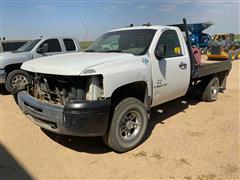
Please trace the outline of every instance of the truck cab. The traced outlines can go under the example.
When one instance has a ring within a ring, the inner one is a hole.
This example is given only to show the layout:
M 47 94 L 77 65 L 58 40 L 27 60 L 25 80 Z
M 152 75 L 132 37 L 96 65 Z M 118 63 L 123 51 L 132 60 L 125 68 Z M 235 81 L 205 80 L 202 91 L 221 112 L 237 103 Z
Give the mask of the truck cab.
M 189 55 L 186 44 L 181 32 L 178 28 L 174 27 L 166 27 L 157 32 L 152 44 L 153 45 L 150 50 L 151 67 L 152 85 L 153 97 L 152 102 L 152 106 L 158 105 L 159 102 L 163 103 L 176 98 L 182 96 L 187 92 L 190 82 L 191 67 Z
M 186 36 L 186 42 L 183 36 L 181 26 L 149 26 L 130 27 L 109 31 L 98 39 L 84 52 L 40 58 L 39 60 L 34 60 L 23 63 L 21 69 L 30 74 L 31 78 L 31 82 L 27 85 L 17 89 L 15 95 L 18 105 L 23 112 L 35 123 L 39 126 L 50 131 L 60 134 L 79 136 L 102 136 L 104 141 L 109 147 L 118 152 L 126 152 L 138 146 L 142 141 L 147 128 L 150 115 L 150 108 L 171 100 L 184 96 L 189 91 L 195 88 L 201 91 L 201 96 L 204 101 L 216 101 L 220 87 L 226 88 L 226 78 L 231 68 L 231 61 L 221 62 L 204 62 L 197 64 L 192 51 L 187 28 L 185 20 L 183 24 Z
M 0 76 L 0 83 L 5 84 L 6 90 L 12 93 L 14 87 L 24 84 L 28 83 L 31 77 L 25 72 L 20 69 L 22 63 L 33 59 L 60 54 L 76 52 L 80 52 L 80 46 L 78 41 L 76 38 L 62 37 L 42 37 L 37 39 L 31 40 L 15 51 L 9 52 L 5 52 L 1 53 Z

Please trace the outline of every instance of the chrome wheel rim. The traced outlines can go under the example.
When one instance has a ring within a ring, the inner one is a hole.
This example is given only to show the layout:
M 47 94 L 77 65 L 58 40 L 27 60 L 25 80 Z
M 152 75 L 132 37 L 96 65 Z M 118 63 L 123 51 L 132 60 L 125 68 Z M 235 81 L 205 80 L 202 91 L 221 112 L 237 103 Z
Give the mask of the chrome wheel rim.
M 218 84 L 217 80 L 215 80 L 212 85 L 211 89 L 211 93 L 212 97 L 216 97 L 218 92 Z
M 128 141 L 135 138 L 139 132 L 142 124 L 142 119 L 140 113 L 134 110 L 129 110 L 131 111 L 126 112 L 121 120 L 120 127 L 120 135 L 122 139 Z
M 13 77 L 12 82 L 12 87 L 14 88 L 15 87 L 22 86 L 27 84 L 27 78 L 25 76 L 21 75 L 17 75 Z

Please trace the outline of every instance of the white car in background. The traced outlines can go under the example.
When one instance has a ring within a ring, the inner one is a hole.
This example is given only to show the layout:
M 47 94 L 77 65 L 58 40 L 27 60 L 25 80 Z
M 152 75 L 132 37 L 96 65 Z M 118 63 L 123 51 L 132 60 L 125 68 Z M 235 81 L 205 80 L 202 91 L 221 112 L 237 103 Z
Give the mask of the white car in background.
M 76 38 L 62 37 L 44 37 L 29 41 L 24 45 L 15 51 L 9 52 L 5 52 L 1 53 L 0 64 L 0 84 L 5 84 L 6 90 L 12 93 L 14 87 L 28 83 L 30 78 L 29 74 L 24 71 L 20 70 L 22 63 L 30 60 L 42 57 L 60 54 L 76 52 L 80 52 L 80 46 L 79 42 Z

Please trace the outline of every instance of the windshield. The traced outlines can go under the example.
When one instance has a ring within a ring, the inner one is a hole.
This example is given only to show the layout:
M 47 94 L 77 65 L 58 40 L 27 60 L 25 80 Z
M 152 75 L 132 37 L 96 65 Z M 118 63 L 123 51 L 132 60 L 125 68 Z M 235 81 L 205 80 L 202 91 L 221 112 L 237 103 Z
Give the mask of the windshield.
M 29 41 L 24 45 L 17 50 L 19 52 L 23 52 L 23 51 L 27 52 L 32 50 L 41 39 L 35 39 L 37 40 L 33 40 Z
M 155 34 L 156 30 L 150 29 L 141 29 L 137 30 L 130 30 L 116 31 L 107 33 L 102 36 L 91 45 L 85 52 L 117 52 L 130 53 L 134 55 L 144 55 L 147 51 L 150 45 Z

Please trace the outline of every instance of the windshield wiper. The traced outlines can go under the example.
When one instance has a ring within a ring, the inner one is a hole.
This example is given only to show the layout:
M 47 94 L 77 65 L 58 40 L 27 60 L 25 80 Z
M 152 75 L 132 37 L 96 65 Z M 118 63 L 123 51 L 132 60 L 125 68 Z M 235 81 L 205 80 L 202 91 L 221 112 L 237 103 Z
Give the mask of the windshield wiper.
M 118 52 L 123 52 L 120 50 L 112 50 L 100 51 L 96 51 L 93 49 L 87 49 L 89 50 L 85 50 L 85 52 L 97 52 L 102 53 L 107 52 L 105 53 Z
M 104 52 L 110 52 L 108 53 L 115 52 L 123 52 L 120 50 L 109 50 L 105 51 L 101 51 Z
M 93 49 L 87 49 L 89 50 L 85 50 L 85 52 L 97 52 Z
M 19 53 L 24 51 L 20 51 L 14 50 L 16 51 L 10 51 L 13 53 Z

